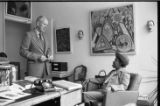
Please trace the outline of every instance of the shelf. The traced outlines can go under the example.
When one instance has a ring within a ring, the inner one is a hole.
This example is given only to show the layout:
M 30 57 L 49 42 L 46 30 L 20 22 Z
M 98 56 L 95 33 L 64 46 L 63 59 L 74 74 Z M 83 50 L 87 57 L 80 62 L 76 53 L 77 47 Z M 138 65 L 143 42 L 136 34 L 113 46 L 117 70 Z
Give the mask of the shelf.
M 23 23 L 30 24 L 32 23 L 31 19 L 23 18 L 15 16 L 7 15 L 5 15 L 5 19 L 8 20 L 19 22 Z
M 5 20 L 9 20 L 23 23 L 30 24 L 32 23 L 32 6 L 31 2 L 7 2 L 5 3 L 4 18 Z M 23 9 L 23 10 L 20 9 L 24 8 Z

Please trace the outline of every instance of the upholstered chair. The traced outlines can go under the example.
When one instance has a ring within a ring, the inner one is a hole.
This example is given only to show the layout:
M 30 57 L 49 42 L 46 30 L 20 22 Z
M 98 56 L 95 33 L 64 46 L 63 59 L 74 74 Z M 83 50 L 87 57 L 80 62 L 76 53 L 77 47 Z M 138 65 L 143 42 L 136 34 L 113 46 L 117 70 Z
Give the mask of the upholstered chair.
M 130 83 L 126 91 L 114 91 L 116 92 L 109 91 L 105 91 L 105 97 L 104 97 L 102 105 L 100 104 L 102 103 L 98 103 L 99 105 L 97 106 L 124 106 L 131 103 L 135 103 L 136 104 L 139 94 L 139 88 L 142 77 L 138 74 L 136 73 L 130 73 L 131 77 L 130 78 Z
M 83 65 L 78 65 L 80 66 L 77 66 L 74 68 L 73 77 L 74 82 L 82 84 L 85 80 L 86 78 L 87 71 L 87 67 Z

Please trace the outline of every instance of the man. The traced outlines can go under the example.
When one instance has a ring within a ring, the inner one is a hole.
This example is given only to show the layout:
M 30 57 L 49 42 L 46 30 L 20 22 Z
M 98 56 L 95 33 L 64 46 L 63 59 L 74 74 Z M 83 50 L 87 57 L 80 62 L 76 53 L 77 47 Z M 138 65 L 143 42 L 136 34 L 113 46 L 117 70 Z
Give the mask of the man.
M 26 58 L 27 60 L 27 73 L 29 76 L 33 76 L 42 78 L 47 77 L 50 73 L 49 65 L 49 61 L 51 61 L 53 60 L 53 56 L 51 56 L 51 51 L 48 44 L 45 32 L 48 25 L 48 21 L 46 17 L 44 16 L 39 16 L 36 21 L 36 29 L 35 27 L 32 31 L 28 32 L 27 33 L 22 42 L 20 49 L 20 55 Z
M 102 102 L 103 100 L 103 95 L 104 97 L 103 92 L 105 90 L 114 90 L 112 91 L 121 90 L 126 90 L 128 87 L 130 80 L 130 75 L 127 71 L 126 73 L 126 69 L 125 69 L 128 64 L 129 64 L 129 60 L 127 56 L 123 54 L 121 54 L 117 52 L 116 53 L 116 57 L 114 61 L 112 66 L 114 66 L 112 67 L 116 69 L 114 70 L 112 70 L 107 76 L 104 82 L 103 81 L 102 89 L 96 90 L 98 91 L 93 91 L 83 92 L 83 99 L 86 104 L 86 105 L 91 106 L 90 104 L 92 104 L 96 106 L 97 101 L 98 102 Z

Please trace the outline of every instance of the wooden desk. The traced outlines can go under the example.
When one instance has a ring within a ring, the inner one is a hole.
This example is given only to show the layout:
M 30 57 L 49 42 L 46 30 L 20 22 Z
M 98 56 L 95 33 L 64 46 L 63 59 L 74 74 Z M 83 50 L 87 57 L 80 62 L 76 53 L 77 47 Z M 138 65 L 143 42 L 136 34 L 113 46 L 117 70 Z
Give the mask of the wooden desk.
M 12 103 L 7 105 L 8 106 L 30 106 L 34 105 L 39 104 L 46 101 L 51 100 L 55 98 L 61 97 L 60 98 L 60 106 L 73 106 L 77 104 L 82 102 L 82 98 L 81 96 L 82 92 L 81 89 L 79 89 L 70 91 L 65 90 L 58 92 L 48 92 L 41 94 L 36 94 L 20 99 L 15 102 Z

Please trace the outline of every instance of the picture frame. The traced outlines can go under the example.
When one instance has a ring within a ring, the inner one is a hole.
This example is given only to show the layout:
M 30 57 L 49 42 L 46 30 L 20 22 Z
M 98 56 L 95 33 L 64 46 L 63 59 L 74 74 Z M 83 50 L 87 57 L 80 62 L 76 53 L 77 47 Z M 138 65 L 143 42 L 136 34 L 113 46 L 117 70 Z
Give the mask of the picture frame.
M 62 27 L 64 28 L 60 27 L 62 28 L 56 28 L 55 31 L 55 47 L 56 45 L 55 50 L 56 48 L 55 52 L 58 53 L 63 53 L 61 54 L 65 53 L 69 53 L 68 54 L 72 52 L 71 45 L 71 43 L 70 38 L 71 40 L 70 35 L 70 27 Z
M 98 55 L 102 56 L 107 55 L 112 55 L 117 51 L 126 54 L 134 54 L 136 53 L 135 44 L 134 19 L 134 5 L 132 4 L 128 5 L 111 8 L 108 8 L 99 10 L 95 10 L 90 12 L 90 49 L 91 55 Z
M 20 2 L 12 1 L 8 1 L 10 2 L 6 2 L 5 5 L 5 19 L 6 19 L 19 22 L 30 23 L 32 22 L 32 6 L 31 2 L 27 1 Z

